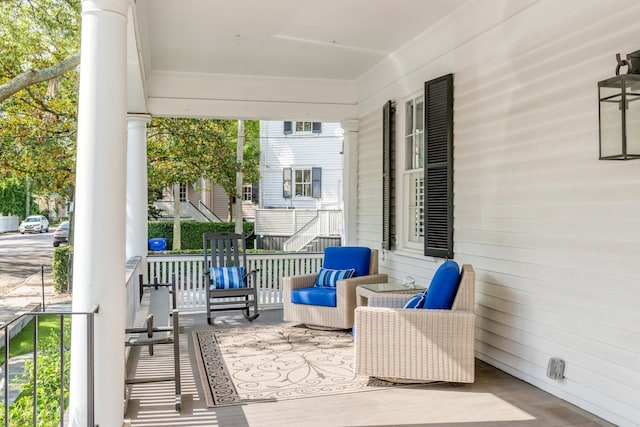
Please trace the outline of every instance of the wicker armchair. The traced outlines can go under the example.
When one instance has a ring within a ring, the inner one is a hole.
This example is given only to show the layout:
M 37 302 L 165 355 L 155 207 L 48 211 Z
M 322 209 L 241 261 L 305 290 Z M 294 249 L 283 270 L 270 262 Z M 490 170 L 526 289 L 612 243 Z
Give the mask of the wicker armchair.
M 474 365 L 475 297 L 475 273 L 472 266 L 465 264 L 462 269 L 461 281 L 451 310 L 406 309 L 401 308 L 409 297 L 405 294 L 381 294 L 369 298 L 369 306 L 355 309 L 355 361 L 357 374 L 411 382 L 445 381 L 450 382 L 473 383 L 475 375 Z
M 354 320 L 354 312 L 356 305 L 356 287 L 361 284 L 382 283 L 387 282 L 387 274 L 378 274 L 378 250 L 370 250 L 369 274 L 344 280 L 338 280 L 336 286 L 336 306 L 325 306 L 293 303 L 291 296 L 292 290 L 314 287 L 318 273 L 296 276 L 283 277 L 283 317 L 285 321 L 323 328 L 348 329 L 352 328 Z

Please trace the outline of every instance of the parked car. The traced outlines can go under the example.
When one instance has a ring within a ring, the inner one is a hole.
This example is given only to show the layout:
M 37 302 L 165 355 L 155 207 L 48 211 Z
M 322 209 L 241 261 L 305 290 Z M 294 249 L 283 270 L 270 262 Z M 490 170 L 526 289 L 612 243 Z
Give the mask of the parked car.
M 55 229 L 53 237 L 53 246 L 58 247 L 62 243 L 68 243 L 69 229 L 69 221 L 64 221 Z
M 24 219 L 19 226 L 19 230 L 22 235 L 26 232 L 40 232 L 40 233 L 49 231 L 49 224 L 48 220 L 45 216 L 41 215 L 31 215 Z

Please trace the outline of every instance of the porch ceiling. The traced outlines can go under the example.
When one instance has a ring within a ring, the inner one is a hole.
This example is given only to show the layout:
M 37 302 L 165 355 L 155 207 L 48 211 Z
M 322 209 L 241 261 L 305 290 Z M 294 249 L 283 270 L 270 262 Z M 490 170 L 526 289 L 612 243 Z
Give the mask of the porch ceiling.
M 467 0 L 345 0 L 137 0 L 133 7 L 133 25 L 130 29 L 130 48 L 129 63 L 137 63 L 139 72 L 130 66 L 129 88 L 140 88 L 137 96 L 130 96 L 130 111 L 167 115 L 253 116 L 263 118 L 280 118 L 294 113 L 302 117 L 329 119 L 327 112 L 343 118 L 354 116 L 357 97 L 354 81 L 409 42 L 464 4 Z

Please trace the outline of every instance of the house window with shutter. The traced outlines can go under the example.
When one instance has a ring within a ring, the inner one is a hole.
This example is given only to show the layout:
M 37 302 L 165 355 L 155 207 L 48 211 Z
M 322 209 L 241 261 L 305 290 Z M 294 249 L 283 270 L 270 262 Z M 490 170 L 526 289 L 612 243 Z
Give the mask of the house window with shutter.
M 424 195 L 426 199 L 424 227 L 425 232 L 424 243 L 424 255 L 445 258 L 453 258 L 453 105 L 453 75 L 449 74 L 425 83 L 425 144 L 424 167 Z
M 302 198 L 321 198 L 322 178 L 322 168 L 316 167 L 311 168 L 285 168 L 283 171 L 283 198 L 289 198 L 293 197 Z M 291 188 L 293 188 L 293 193 L 291 192 Z
M 300 121 L 295 122 L 291 121 L 285 121 L 283 128 L 284 129 L 283 133 L 286 135 L 294 133 L 298 133 L 307 134 L 311 133 L 314 134 L 318 134 L 322 133 L 322 122 Z
M 423 95 L 405 102 L 404 115 L 404 148 L 403 197 L 406 201 L 404 213 L 404 232 L 403 245 L 409 249 L 422 250 L 424 255 L 443 258 L 453 258 L 453 75 L 450 74 L 425 83 Z

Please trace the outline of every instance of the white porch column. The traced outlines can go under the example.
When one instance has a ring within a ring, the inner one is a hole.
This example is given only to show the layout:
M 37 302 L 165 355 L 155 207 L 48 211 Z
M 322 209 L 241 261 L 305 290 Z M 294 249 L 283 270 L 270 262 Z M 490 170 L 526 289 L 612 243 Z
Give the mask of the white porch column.
M 87 311 L 97 304 L 100 312 L 95 316 L 95 376 L 95 397 L 91 403 L 87 391 L 87 325 L 82 317 L 73 317 L 71 381 L 69 416 L 69 426 L 86 426 L 90 413 L 89 404 L 95 404 L 95 424 L 104 427 L 121 427 L 123 422 L 125 301 L 125 274 L 126 122 L 127 105 L 126 90 L 127 13 L 131 0 L 82 0 L 81 64 L 79 102 L 76 180 L 73 303 L 73 311 Z
M 344 131 L 343 168 L 343 210 L 344 222 L 343 245 L 357 245 L 357 231 L 358 167 L 358 135 L 359 121 L 352 118 L 352 120 L 343 121 L 341 125 Z
M 147 179 L 147 153 L 146 126 L 151 120 L 151 116 L 144 114 L 128 114 L 127 152 L 126 215 L 126 259 L 139 255 L 144 260 L 147 254 L 148 240 L 147 214 L 148 204 Z

